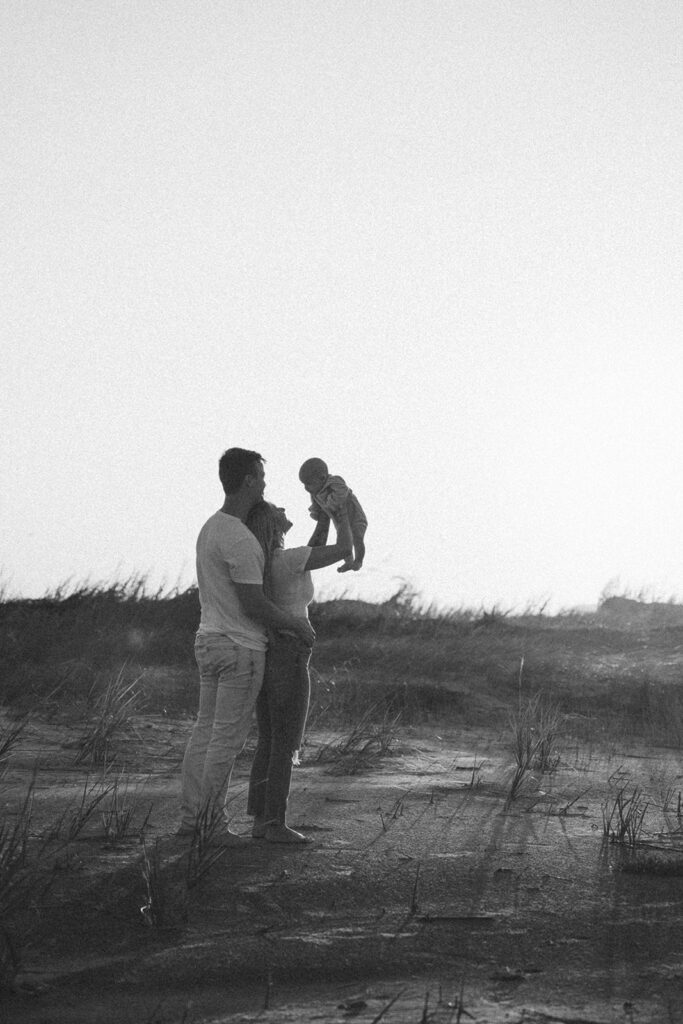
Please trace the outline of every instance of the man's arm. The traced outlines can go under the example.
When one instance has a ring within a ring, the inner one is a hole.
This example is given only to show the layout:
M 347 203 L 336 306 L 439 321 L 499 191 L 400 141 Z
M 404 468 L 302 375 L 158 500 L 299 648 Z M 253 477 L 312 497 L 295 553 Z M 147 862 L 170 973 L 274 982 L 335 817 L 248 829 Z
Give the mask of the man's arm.
M 258 584 L 234 583 L 238 598 L 245 614 L 270 629 L 292 631 L 311 647 L 315 640 L 315 632 L 306 617 L 296 617 L 280 609 L 264 595 L 262 585 Z

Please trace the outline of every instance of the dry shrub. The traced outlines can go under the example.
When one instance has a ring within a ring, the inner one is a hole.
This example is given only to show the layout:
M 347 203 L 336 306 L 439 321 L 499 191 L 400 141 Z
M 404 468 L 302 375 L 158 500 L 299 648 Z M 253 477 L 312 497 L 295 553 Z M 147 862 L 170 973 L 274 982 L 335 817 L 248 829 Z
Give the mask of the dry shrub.
M 75 763 L 105 764 L 108 760 L 113 740 L 117 735 L 131 732 L 133 715 L 140 710 L 141 696 L 139 686 L 140 676 L 128 682 L 125 677 L 125 664 L 109 681 L 102 692 L 95 699 L 93 716 L 81 738 Z
M 328 773 L 350 775 L 366 771 L 378 765 L 381 760 L 391 755 L 397 737 L 401 711 L 385 706 L 371 705 L 347 734 L 336 738 L 319 749 L 316 761 L 330 765 Z

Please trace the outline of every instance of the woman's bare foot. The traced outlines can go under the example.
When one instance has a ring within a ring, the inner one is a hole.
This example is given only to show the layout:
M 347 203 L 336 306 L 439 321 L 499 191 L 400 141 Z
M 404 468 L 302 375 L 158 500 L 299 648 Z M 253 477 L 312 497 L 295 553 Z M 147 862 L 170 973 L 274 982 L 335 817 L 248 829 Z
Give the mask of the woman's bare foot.
M 284 824 L 278 825 L 269 825 L 265 827 L 265 837 L 268 842 L 276 843 L 297 844 L 304 844 L 312 842 L 308 837 Z

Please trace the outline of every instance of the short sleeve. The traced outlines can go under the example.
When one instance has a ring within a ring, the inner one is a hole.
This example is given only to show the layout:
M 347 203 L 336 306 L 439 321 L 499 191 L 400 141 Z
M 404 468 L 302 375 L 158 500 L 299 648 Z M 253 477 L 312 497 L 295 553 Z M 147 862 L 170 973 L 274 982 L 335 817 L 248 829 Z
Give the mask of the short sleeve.
M 316 495 L 316 499 L 326 513 L 334 519 L 346 506 L 350 492 L 343 478 L 336 476 L 329 476 L 326 481 L 320 492 Z
M 326 488 L 331 496 L 340 504 L 343 504 L 348 498 L 350 492 L 348 486 L 343 478 L 339 476 L 329 476 L 326 484 Z
M 255 539 L 243 538 L 231 546 L 226 559 L 230 572 L 231 579 L 237 583 L 259 584 L 263 583 L 264 557 L 262 549 Z
M 302 546 L 289 549 L 284 549 L 281 553 L 280 557 L 282 563 L 292 575 L 298 575 L 305 571 L 312 549 L 308 546 Z

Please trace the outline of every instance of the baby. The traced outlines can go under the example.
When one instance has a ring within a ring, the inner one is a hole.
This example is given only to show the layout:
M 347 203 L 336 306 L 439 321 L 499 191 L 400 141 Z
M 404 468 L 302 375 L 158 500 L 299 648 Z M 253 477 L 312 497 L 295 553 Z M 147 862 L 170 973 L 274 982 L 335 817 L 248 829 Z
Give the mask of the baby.
M 320 458 L 310 458 L 305 461 L 299 470 L 299 478 L 306 490 L 313 497 L 313 503 L 309 509 L 312 518 L 318 519 L 320 509 L 334 520 L 340 510 L 346 509 L 349 519 L 353 542 L 353 557 L 346 560 L 339 568 L 338 572 L 356 571 L 361 568 L 365 554 L 364 536 L 368 523 L 367 518 L 358 500 L 345 482 L 340 476 L 330 475 L 326 463 Z

